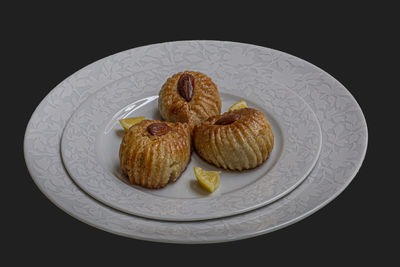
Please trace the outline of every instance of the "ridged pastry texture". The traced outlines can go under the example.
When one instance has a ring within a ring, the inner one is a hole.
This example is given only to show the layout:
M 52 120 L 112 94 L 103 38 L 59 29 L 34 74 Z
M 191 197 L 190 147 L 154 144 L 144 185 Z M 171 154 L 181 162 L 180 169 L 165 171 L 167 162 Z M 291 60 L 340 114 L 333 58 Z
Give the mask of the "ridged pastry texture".
M 153 189 L 163 188 L 169 183 L 176 181 L 185 169 L 190 159 L 191 149 L 191 139 L 190 128 L 188 124 L 164 122 L 153 120 L 145 120 L 131 127 L 125 134 L 122 140 L 119 153 L 120 161 L 120 165 L 123 173 L 128 176 L 130 183 Z M 152 135 L 146 128 L 153 123 L 162 123 L 171 127 L 170 131 L 165 134 L 160 136 Z
M 184 122 L 189 123 L 192 128 L 198 124 L 212 116 L 221 114 L 221 101 L 217 86 L 215 84 L 209 77 L 202 73 L 190 71 L 186 71 L 175 74 L 165 82 L 160 91 L 159 94 L 158 104 L 160 113 L 164 120 L 172 122 Z M 180 78 L 183 74 L 189 74 L 193 76 L 194 80 L 194 85 L 193 96 L 190 101 L 186 101 L 179 92 L 177 88 L 178 82 Z
M 262 164 L 269 157 L 274 145 L 274 137 L 270 123 L 262 112 L 251 108 L 244 108 L 238 110 L 227 112 L 221 115 L 215 116 L 202 123 L 195 128 L 193 137 L 194 141 L 194 146 L 198 154 L 209 163 L 221 168 L 240 171 L 254 168 Z M 224 125 L 216 125 L 214 124 L 223 118 L 236 117 L 240 118 L 232 123 Z M 239 116 L 232 114 L 238 114 Z

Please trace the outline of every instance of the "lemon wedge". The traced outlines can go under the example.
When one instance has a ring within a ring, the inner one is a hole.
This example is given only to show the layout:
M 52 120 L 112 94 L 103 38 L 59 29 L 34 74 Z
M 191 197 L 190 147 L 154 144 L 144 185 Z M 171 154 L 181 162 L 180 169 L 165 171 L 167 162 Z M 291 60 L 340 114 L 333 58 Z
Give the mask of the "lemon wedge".
M 238 110 L 243 108 L 247 108 L 247 103 L 243 100 L 241 101 L 240 101 L 232 105 L 228 110 L 229 111 Z
M 210 192 L 214 192 L 219 186 L 220 182 L 220 172 L 218 171 L 206 171 L 198 167 L 194 167 L 194 171 L 195 175 L 201 186 L 205 189 Z
M 119 120 L 120 124 L 122 125 L 125 130 L 129 130 L 130 127 L 146 119 L 144 118 L 146 117 L 129 117 L 131 118 L 126 118 Z

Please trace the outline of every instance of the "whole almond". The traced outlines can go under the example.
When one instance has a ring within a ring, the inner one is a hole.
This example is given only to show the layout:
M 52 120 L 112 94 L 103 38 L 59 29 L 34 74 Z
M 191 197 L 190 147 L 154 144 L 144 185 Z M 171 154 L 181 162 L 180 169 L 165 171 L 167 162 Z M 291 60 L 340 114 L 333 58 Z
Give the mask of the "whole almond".
M 177 86 L 178 91 L 181 96 L 188 102 L 192 99 L 193 95 L 194 87 L 194 77 L 190 74 L 184 73 L 186 74 L 181 75 L 181 76 L 178 81 Z
M 227 125 L 232 123 L 240 119 L 240 115 L 235 113 L 233 113 L 224 116 L 215 122 L 214 125 Z
M 167 134 L 171 129 L 171 127 L 163 123 L 151 123 L 147 128 L 147 130 L 151 135 L 156 136 L 161 136 Z

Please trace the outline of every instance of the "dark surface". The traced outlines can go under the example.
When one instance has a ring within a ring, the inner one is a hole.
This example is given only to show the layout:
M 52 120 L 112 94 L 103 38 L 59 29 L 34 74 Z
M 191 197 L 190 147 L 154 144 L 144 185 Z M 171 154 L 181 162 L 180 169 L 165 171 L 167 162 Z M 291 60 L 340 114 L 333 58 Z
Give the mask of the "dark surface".
M 98 264 L 102 263 L 117 266 L 122 263 L 134 265 L 140 259 L 153 263 L 182 263 L 189 266 L 218 261 L 249 265 L 287 263 L 317 265 L 353 263 L 358 264 L 366 262 L 383 266 L 394 257 L 395 245 L 389 245 L 391 239 L 400 238 L 393 216 L 399 209 L 389 206 L 399 201 L 389 192 L 391 181 L 399 175 L 384 168 L 392 164 L 387 159 L 382 166 L 385 153 L 381 148 L 390 135 L 378 139 L 377 135 L 383 131 L 389 132 L 381 113 L 388 112 L 395 116 L 395 109 L 389 110 L 388 100 L 377 93 L 388 94 L 385 90 L 398 89 L 398 85 L 388 83 L 391 70 L 389 64 L 396 59 L 389 49 L 395 46 L 391 36 L 398 33 L 390 7 L 366 6 L 358 7 L 321 5 L 303 10 L 293 6 L 280 7 L 240 5 L 221 8 L 213 6 L 185 8 L 177 7 L 166 9 L 155 2 L 148 6 L 109 6 L 85 8 L 76 4 L 63 5 L 58 3 L 52 6 L 24 5 L 2 9 L 8 16 L 0 18 L 3 26 L 2 51 L 6 59 L 3 65 L 6 80 L 11 82 L 3 89 L 3 102 L 10 101 L 11 107 L 2 106 L 6 137 L 7 159 L 2 161 L 8 172 L 3 177 L 3 195 L 2 231 L 5 238 L 6 249 L 1 253 L 16 263 L 25 259 L 32 263 L 62 263 L 79 264 L 83 260 Z M 156 243 L 131 239 L 111 234 L 89 226 L 66 214 L 49 201 L 36 187 L 27 170 L 23 156 L 23 137 L 27 123 L 36 106 L 61 81 L 86 65 L 111 54 L 135 47 L 159 42 L 192 39 L 228 40 L 249 43 L 284 51 L 313 63 L 332 75 L 346 87 L 358 101 L 366 117 L 369 129 L 369 146 L 363 166 L 349 187 L 332 202 L 311 216 L 295 224 L 275 232 L 245 240 L 209 245 L 180 245 Z

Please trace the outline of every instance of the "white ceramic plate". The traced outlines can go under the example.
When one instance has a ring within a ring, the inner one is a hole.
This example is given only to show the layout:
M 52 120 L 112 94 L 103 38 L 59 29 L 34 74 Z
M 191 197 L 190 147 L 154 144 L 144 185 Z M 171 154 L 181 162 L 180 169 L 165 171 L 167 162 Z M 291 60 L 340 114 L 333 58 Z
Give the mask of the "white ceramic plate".
M 150 190 L 137 186 L 131 186 L 121 171 L 119 165 L 119 148 L 124 130 L 117 120 L 131 116 L 143 116 L 147 118 L 161 120 L 158 110 L 157 94 L 162 85 L 168 79 L 161 74 L 169 70 L 160 69 L 151 71 L 151 75 L 142 75 L 149 73 L 143 72 L 125 77 L 99 90 L 81 105 L 65 127 L 61 145 L 63 161 L 70 175 L 81 188 L 95 198 L 110 206 L 132 214 L 155 219 L 181 221 L 213 219 L 245 212 L 267 204 L 287 194 L 303 181 L 314 166 L 318 158 L 322 140 L 319 124 L 314 113 L 304 100 L 287 88 L 255 75 L 233 77 L 228 81 L 236 83 L 235 87 L 229 87 L 224 79 L 215 79 L 221 95 L 223 112 L 227 110 L 231 104 L 245 99 L 249 106 L 264 112 L 271 123 L 275 139 L 274 148 L 268 161 L 256 169 L 240 172 L 225 171 L 206 163 L 194 153 L 189 165 L 177 181 L 159 190 Z M 221 185 L 213 194 L 208 194 L 198 185 L 193 170 L 194 165 L 207 170 L 221 170 Z M 146 85 L 150 83 L 155 86 L 150 90 L 144 90 L 136 84 Z M 258 88 L 247 93 L 243 95 L 244 88 Z
M 347 90 L 330 75 L 306 61 L 275 50 L 247 44 L 216 41 L 183 41 L 157 44 L 133 49 L 110 56 L 87 66 L 66 79 L 49 93 L 33 113 L 26 130 L 24 142 L 24 152 L 27 165 L 33 179 L 42 192 L 56 205 L 72 216 L 92 226 L 117 234 L 134 238 L 162 242 L 187 243 L 206 243 L 221 242 L 246 238 L 270 232 L 291 224 L 302 219 L 316 211 L 331 201 L 346 188 L 358 171 L 364 158 L 367 146 L 367 131 L 366 122 L 358 104 Z M 268 205 L 247 213 L 225 218 L 195 222 L 170 222 L 147 219 L 118 211 L 100 203 L 81 190 L 71 180 L 63 166 L 60 151 L 60 138 L 66 123 L 74 111 L 89 95 L 120 78 L 137 72 L 150 70 L 166 64 L 180 69 L 190 68 L 228 76 L 257 74 L 288 87 L 302 97 L 314 111 L 321 125 L 323 143 L 320 156 L 316 165 L 306 180 L 286 196 Z

